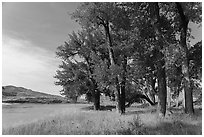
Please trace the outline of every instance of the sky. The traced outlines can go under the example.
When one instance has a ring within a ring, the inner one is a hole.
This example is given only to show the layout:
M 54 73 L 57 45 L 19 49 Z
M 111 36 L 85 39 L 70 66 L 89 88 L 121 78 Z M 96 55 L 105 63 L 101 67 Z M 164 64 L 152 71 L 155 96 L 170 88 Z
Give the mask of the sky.
M 31 2 L 27 3 L 19 2 L 16 3 L 12 2 L 7 2 L 2 5 L 2 86 L 11 85 L 23 87 L 37 91 L 58 95 L 62 87 L 53 85 L 56 80 L 52 77 L 55 75 L 59 65 L 62 62 L 55 56 L 56 48 L 64 43 L 68 38 L 68 34 L 79 29 L 79 25 L 73 20 L 71 20 L 70 13 L 74 12 L 77 7 L 79 3 L 68 2 L 64 3 L 50 2 Z M 197 26 L 193 24 L 189 24 L 192 28 L 192 33 L 196 39 L 192 41 L 193 44 L 202 39 L 201 32 L 202 32 L 201 28 L 197 30 Z
M 78 3 L 53 3 L 55 2 L 50 3 L 46 2 L 47 3 L 14 3 L 8 2 L 10 3 L 3 3 L 2 10 L 2 85 L 12 85 L 20 87 L 23 87 L 37 91 L 53 94 L 59 95 L 59 92 L 62 88 L 59 86 L 54 86 L 54 81 L 58 80 L 53 78 L 59 65 L 61 62 L 56 56 L 55 52 L 57 47 L 63 44 L 66 39 L 68 38 L 68 34 L 74 31 L 78 30 L 79 26 L 75 21 L 70 19 L 70 13 L 74 12 L 77 7 Z

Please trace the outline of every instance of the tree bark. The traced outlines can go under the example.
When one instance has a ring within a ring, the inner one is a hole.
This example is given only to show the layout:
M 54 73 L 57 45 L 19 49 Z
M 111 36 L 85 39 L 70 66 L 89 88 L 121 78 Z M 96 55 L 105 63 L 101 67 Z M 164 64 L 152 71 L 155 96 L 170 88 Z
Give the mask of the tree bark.
M 126 71 L 127 61 L 127 57 L 125 55 L 123 56 L 122 67 L 123 67 L 122 80 L 120 88 L 121 90 L 121 96 L 120 100 L 121 104 L 121 114 L 125 113 L 125 97 L 126 99 L 125 94 L 126 79 L 126 73 L 127 69 Z
M 116 97 L 116 108 L 118 112 L 122 114 L 125 113 L 125 87 L 123 87 L 122 91 L 121 89 L 121 85 L 119 83 L 119 76 L 117 76 L 115 77 L 115 81 Z M 108 49 L 109 55 L 111 66 L 115 67 L 116 65 L 114 56 L 112 46 L 112 42 L 109 28 L 109 24 L 107 20 L 106 23 L 107 24 L 103 24 L 105 29 L 106 37 L 106 38 L 108 42 Z
M 181 31 L 180 38 L 180 43 L 181 47 L 184 52 L 182 66 L 183 82 L 184 86 L 185 98 L 185 113 L 193 114 L 194 112 L 193 104 L 192 89 L 190 81 L 189 72 L 188 52 L 187 43 L 186 45 L 187 31 L 189 21 L 187 17 L 184 13 L 184 11 L 181 3 L 176 2 L 176 6 L 178 10 L 178 12 L 180 16 L 180 20 L 181 24 L 180 27 Z
M 130 105 L 134 103 L 138 98 L 144 99 L 152 105 L 155 105 L 155 103 L 153 103 L 147 96 L 140 94 L 136 94 L 138 95 L 133 96 L 128 103 L 127 105 L 126 103 L 126 107 L 130 107 Z
M 73 103 L 77 103 L 77 100 L 78 96 L 74 96 L 72 99 Z
M 99 91 L 97 83 L 94 78 L 91 78 L 93 85 L 92 84 L 93 88 L 92 91 L 93 89 L 93 104 L 94 102 L 93 106 L 94 104 L 94 110 L 100 110 L 100 89 Z
M 170 87 L 167 86 L 167 105 L 169 109 L 171 106 L 171 91 Z
M 115 79 L 116 81 L 115 93 L 116 95 L 116 109 L 118 113 L 121 113 L 122 112 L 121 107 L 121 92 L 120 94 L 121 90 L 120 92 L 120 87 L 117 76 Z
M 157 79 L 152 77 L 151 79 L 151 83 L 152 91 L 150 91 L 150 95 L 153 103 L 156 103 L 155 97 L 156 91 L 155 86 L 156 80 Z
M 148 85 L 147 80 L 146 78 L 145 83 L 145 88 L 146 86 L 145 90 L 146 88 L 145 95 L 150 98 L 153 103 L 155 103 L 155 93 L 156 95 L 155 88 L 155 78 L 154 80 L 152 75 L 150 78 L 150 86 Z
M 90 66 L 91 63 L 90 63 L 88 58 L 86 58 L 86 61 L 88 65 L 89 75 L 90 75 L 90 79 L 92 82 L 92 94 L 91 92 L 92 96 L 92 99 L 94 107 L 94 110 L 100 110 L 100 89 L 99 91 L 98 86 L 96 81 L 93 77 L 92 74 L 93 76 L 93 71 Z
M 167 94 L 166 85 L 166 80 L 165 63 L 164 55 L 161 51 L 163 48 L 162 36 L 161 31 L 159 26 L 160 24 L 159 7 L 158 3 L 156 2 L 154 3 L 151 4 L 153 5 L 150 5 L 152 9 L 151 14 L 152 12 L 152 24 L 154 28 L 156 36 L 156 39 L 158 44 L 156 48 L 157 52 L 158 52 L 157 57 L 158 61 L 157 65 L 157 69 L 158 87 L 158 92 L 159 90 L 158 97 L 158 110 L 159 116 L 160 116 L 164 117 L 166 113 L 166 98 Z
M 109 29 L 109 23 L 107 22 L 108 23 L 104 25 L 106 34 L 106 38 L 108 42 L 107 46 L 108 44 L 108 49 L 111 66 L 112 65 L 116 66 L 115 65 L 115 61 L 112 48 L 112 42 Z
M 157 75 L 158 79 L 158 92 L 159 90 L 158 97 L 158 110 L 159 116 L 160 116 L 164 117 L 166 113 L 166 100 L 167 96 L 166 81 L 166 77 L 165 68 L 163 67 L 165 64 L 163 60 L 162 62 L 158 62 L 158 75 L 157 73 L 158 77 Z M 162 54 L 161 52 L 160 54 Z
M 155 102 L 155 93 L 152 92 L 154 91 L 150 91 L 150 98 L 155 105 L 156 100 Z
M 99 90 L 95 90 L 94 95 L 93 102 L 94 100 L 94 110 L 100 110 L 100 91 Z

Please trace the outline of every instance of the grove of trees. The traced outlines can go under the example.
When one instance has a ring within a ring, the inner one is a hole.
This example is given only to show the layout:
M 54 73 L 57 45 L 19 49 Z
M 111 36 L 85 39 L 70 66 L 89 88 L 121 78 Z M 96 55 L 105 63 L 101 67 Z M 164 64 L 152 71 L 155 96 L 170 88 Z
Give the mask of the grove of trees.
M 100 97 L 101 93 L 111 97 L 111 99 L 115 99 L 117 111 L 122 114 L 125 113 L 125 108 L 135 102 L 139 102 L 144 99 L 152 105 L 158 105 L 158 114 L 164 118 L 167 108 L 167 93 L 170 92 L 171 98 L 178 96 L 180 92 L 184 91 L 185 96 L 184 101 L 184 109 L 185 113 L 194 114 L 193 101 L 193 92 L 199 92 L 194 88 L 198 87 L 197 81 L 201 82 L 202 76 L 202 43 L 201 41 L 193 45 L 189 42 L 193 37 L 191 34 L 191 28 L 189 28 L 189 23 L 201 24 L 202 16 L 202 3 L 188 2 L 183 3 L 175 2 L 117 2 L 91 2 L 89 3 L 81 3 L 80 5 L 72 15 L 72 19 L 79 23 L 82 28 L 77 32 L 73 32 L 65 43 L 57 48 L 57 57 L 61 59 L 62 63 L 54 77 L 58 80 L 54 83 L 63 87 L 62 94 L 75 101 L 81 95 L 86 94 L 87 100 L 93 102 L 94 110 L 100 110 Z M 158 101 L 156 98 L 158 95 Z M 170 91 L 167 90 L 169 87 Z

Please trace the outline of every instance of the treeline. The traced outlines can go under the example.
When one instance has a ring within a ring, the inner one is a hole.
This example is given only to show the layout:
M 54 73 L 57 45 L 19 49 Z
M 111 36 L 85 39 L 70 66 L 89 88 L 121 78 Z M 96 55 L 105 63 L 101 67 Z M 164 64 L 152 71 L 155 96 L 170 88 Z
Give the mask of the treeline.
M 202 62 L 202 54 L 201 41 L 194 45 L 189 42 L 192 39 L 191 30 L 188 26 L 190 22 L 198 24 L 201 24 L 202 10 L 202 4 L 193 2 L 191 3 L 175 3 L 141 2 L 129 3 L 118 2 L 112 3 L 98 2 L 96 3 L 82 3 L 72 15 L 72 18 L 81 25 L 81 29 L 77 32 L 69 33 L 69 39 L 62 45 L 58 47 L 56 54 L 63 61 L 54 77 L 58 79 L 54 84 L 63 86 L 61 93 L 74 100 L 82 94 L 86 94 L 88 100 L 93 102 L 95 111 L 100 109 L 100 94 L 103 93 L 117 102 L 116 108 L 120 114 L 125 113 L 125 108 L 135 102 L 144 99 L 153 105 L 158 103 L 158 111 L 160 116 L 165 116 L 166 111 L 167 93 L 167 88 L 170 88 L 170 94 L 177 96 L 183 89 L 185 94 L 185 112 L 192 114 L 194 113 L 192 93 L 195 85 L 195 80 L 201 80 Z M 158 94 L 158 101 L 157 103 L 155 97 Z

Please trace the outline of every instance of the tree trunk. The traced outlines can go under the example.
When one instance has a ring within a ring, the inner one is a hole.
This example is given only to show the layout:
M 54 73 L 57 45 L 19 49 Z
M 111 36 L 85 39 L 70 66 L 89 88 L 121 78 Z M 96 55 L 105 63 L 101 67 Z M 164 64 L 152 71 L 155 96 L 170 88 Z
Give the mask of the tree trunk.
M 122 112 L 121 107 L 121 97 L 120 90 L 116 89 L 116 110 L 119 114 L 120 113 Z
M 151 10 L 152 16 L 152 24 L 154 28 L 156 35 L 156 39 L 158 44 L 156 48 L 157 52 L 158 52 L 157 57 L 158 61 L 157 65 L 157 69 L 158 87 L 158 92 L 159 90 L 158 97 L 158 110 L 159 116 L 160 116 L 164 117 L 166 112 L 166 92 L 167 94 L 166 85 L 166 80 L 165 63 L 164 54 L 160 51 L 164 49 L 163 47 L 162 36 L 161 31 L 159 26 L 160 24 L 159 7 L 158 3 L 156 2 L 151 4 L 150 7 L 152 11 Z
M 120 111 L 121 109 L 121 114 L 124 114 L 125 112 L 125 85 L 121 85 L 121 99 L 120 97 L 121 106 Z
M 147 96 L 143 95 L 140 95 L 136 96 L 142 99 L 146 99 L 145 100 L 150 103 L 150 105 L 154 105 L 156 104 L 152 102 Z
M 171 106 L 171 102 L 172 98 L 171 93 L 172 88 L 169 87 L 169 79 L 166 79 L 167 84 L 166 82 L 167 88 L 167 108 L 170 108 Z
M 130 107 L 132 103 L 133 104 L 137 99 L 138 101 L 138 98 L 144 99 L 152 105 L 155 105 L 155 103 L 153 103 L 147 96 L 140 94 L 136 94 L 138 95 L 133 96 L 130 100 L 126 105 L 126 107 Z
M 125 94 L 126 79 L 126 70 L 127 62 L 127 58 L 124 54 L 122 64 L 123 69 L 122 76 L 122 80 L 120 88 L 121 90 L 121 95 L 120 99 L 121 105 L 121 114 L 125 113 L 125 97 L 126 99 Z
M 89 73 L 90 77 L 90 78 L 92 82 L 92 94 L 91 92 L 92 96 L 93 97 L 91 97 L 94 104 L 94 110 L 100 110 L 100 89 L 99 91 L 98 86 L 96 81 L 93 77 L 92 74 L 93 76 L 93 71 L 90 66 L 90 64 L 91 64 L 87 58 L 86 57 L 86 61 L 88 65 L 88 69 L 90 74 Z
M 100 91 L 99 90 L 95 90 L 94 95 L 93 102 L 94 100 L 94 110 L 100 110 Z
M 171 90 L 169 86 L 167 86 L 167 105 L 169 109 L 171 106 Z
M 73 103 L 77 103 L 77 100 L 78 96 L 74 96 L 72 99 Z
M 156 94 L 155 89 L 155 81 L 152 76 L 151 78 L 150 76 L 150 86 L 152 87 L 149 87 L 147 83 L 147 78 L 145 82 L 146 91 L 144 92 L 146 92 L 145 95 L 150 98 L 153 103 L 155 104 L 155 92 Z
M 153 91 L 150 91 L 150 98 L 154 104 L 156 103 L 155 98 L 155 93 L 154 95 Z
M 121 91 L 121 85 L 119 83 L 119 79 L 118 77 L 120 76 L 116 76 L 115 78 L 115 82 L 116 96 L 116 108 L 118 112 L 122 114 L 125 113 L 125 89 L 124 87 Z M 108 42 L 108 49 L 110 62 L 112 67 L 116 66 L 116 65 L 113 52 L 112 47 L 112 42 L 109 29 L 109 24 L 107 21 L 105 25 L 104 23 L 104 26 L 106 34 L 106 38 Z
M 121 92 L 120 87 L 117 76 L 115 79 L 116 83 L 115 91 L 116 97 L 116 109 L 118 113 L 121 113 L 121 95 L 120 91 Z
M 182 92 L 182 98 L 183 96 L 182 104 L 185 112 L 185 91 L 183 87 Z
M 108 44 L 108 47 L 109 57 L 111 65 L 115 66 L 115 61 L 112 48 L 112 42 L 109 29 L 109 25 L 108 22 L 105 26 L 104 24 L 106 34 L 106 38 L 108 42 L 107 46 Z
M 155 88 L 156 78 L 154 80 L 153 76 L 151 79 L 151 83 L 152 91 L 150 91 L 150 94 L 152 102 L 155 104 L 156 102 L 155 98 L 156 90 Z
M 184 76 L 184 87 L 185 99 L 184 97 L 185 104 L 184 102 L 185 108 L 185 113 L 193 114 L 194 113 L 193 102 L 192 90 L 190 81 L 189 76 L 189 72 L 188 65 L 185 64 L 187 63 L 183 63 L 182 70 L 182 72 Z M 185 60 L 184 62 L 186 62 Z
M 185 96 L 185 113 L 193 114 L 194 112 L 193 103 L 192 90 L 190 80 L 189 73 L 189 69 L 188 54 L 188 50 L 186 42 L 187 32 L 188 25 L 189 21 L 187 17 L 185 16 L 184 11 L 182 7 L 181 3 L 176 2 L 176 4 L 180 18 L 181 25 L 180 26 L 181 31 L 180 38 L 180 44 L 183 51 L 184 51 L 183 56 L 184 56 L 182 64 L 182 68 L 183 80 Z
M 159 116 L 160 116 L 164 117 L 166 112 L 166 99 L 167 95 L 166 92 L 167 94 L 166 83 L 166 77 L 165 68 L 163 67 L 164 65 L 164 60 L 163 63 L 159 62 L 158 65 L 159 65 L 158 68 L 158 92 L 159 90 L 158 97 L 158 110 Z
M 94 96 L 93 100 L 94 106 L 94 110 L 100 110 L 100 89 L 99 91 L 98 86 L 95 80 L 95 79 L 92 78 L 93 86 L 93 90 L 92 88 L 93 92 L 93 98 Z

